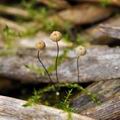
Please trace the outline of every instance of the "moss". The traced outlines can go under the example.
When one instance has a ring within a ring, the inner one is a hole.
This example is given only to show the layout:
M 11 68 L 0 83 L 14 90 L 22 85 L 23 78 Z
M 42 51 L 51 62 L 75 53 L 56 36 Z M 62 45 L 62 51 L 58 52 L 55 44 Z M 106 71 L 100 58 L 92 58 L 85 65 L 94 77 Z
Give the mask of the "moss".
M 66 95 L 63 95 L 62 98 L 57 101 L 57 103 L 58 104 L 52 105 L 58 108 L 60 108 L 64 110 L 69 112 L 73 112 L 75 110 L 71 107 L 70 106 L 69 101 L 71 96 L 73 95 L 72 91 L 75 89 L 82 93 L 83 93 L 89 96 L 94 103 L 99 104 L 101 103 L 96 94 L 94 94 L 84 88 L 78 84 L 72 83 L 63 83 L 65 84 L 59 83 L 60 84 L 56 84 L 54 85 L 55 84 L 50 84 L 46 87 L 42 89 L 39 89 L 37 92 L 36 90 L 32 97 L 29 98 L 27 105 L 32 104 L 32 105 L 40 103 L 40 100 L 42 103 L 42 97 L 43 99 L 45 95 L 50 92 L 56 93 L 57 92 L 61 89 L 63 88 L 68 89 L 68 93 L 67 91 Z M 49 98 L 47 101 L 46 99 L 47 103 L 51 104 L 50 103 Z M 36 101 L 36 98 L 40 98 L 38 99 Z M 55 95 L 54 93 L 53 95 Z M 45 101 L 44 103 L 46 103 Z M 52 94 L 51 95 L 52 97 Z M 64 97 L 65 96 L 67 97 Z M 60 102 L 61 101 L 63 102 Z
M 110 5 L 111 1 L 112 0 L 101 0 L 100 2 L 101 6 L 106 7 L 109 5 Z

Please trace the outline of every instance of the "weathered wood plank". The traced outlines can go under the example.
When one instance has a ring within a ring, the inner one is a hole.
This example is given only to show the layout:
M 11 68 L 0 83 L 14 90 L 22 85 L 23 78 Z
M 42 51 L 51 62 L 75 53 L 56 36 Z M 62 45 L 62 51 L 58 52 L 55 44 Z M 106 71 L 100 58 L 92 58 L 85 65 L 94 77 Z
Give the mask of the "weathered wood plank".
M 27 102 L 25 101 L 13 98 L 8 97 L 0 96 L 0 119 L 5 120 L 67 120 L 68 118 L 68 113 L 61 110 L 59 110 L 55 108 L 48 107 L 43 105 L 38 105 L 31 107 L 23 107 L 23 105 Z M 71 113 L 72 119 L 75 120 L 93 120 L 93 119 L 88 117 L 76 114 L 72 113 L 74 114 Z
M 96 108 L 91 108 L 87 110 L 82 112 L 83 115 L 87 115 L 92 117 L 93 118 L 97 119 L 98 120 L 119 120 L 120 118 L 120 96 L 116 96 L 116 97 L 111 99 L 108 101 L 107 101 L 99 106 L 95 107 Z
M 29 18 L 30 16 L 28 12 L 27 11 L 20 8 L 13 7 L 2 5 L 0 5 L 0 13 L 3 14 L 11 15 L 18 16 L 26 18 Z
M 100 47 L 96 47 L 98 48 L 93 48 L 86 50 L 88 51 L 87 54 L 80 59 L 79 60 L 79 66 L 80 72 L 79 77 L 80 75 L 80 80 L 79 82 L 85 82 L 96 81 L 107 80 L 116 79 L 120 78 L 120 48 L 114 48 Z M 36 57 L 35 58 L 37 50 L 32 50 L 28 52 L 29 51 L 25 50 L 22 53 L 22 50 L 20 50 L 21 54 L 19 55 L 8 56 L 4 56 L 0 58 L 0 76 L 14 80 L 18 80 L 22 82 L 41 82 L 48 83 L 49 81 L 47 75 L 45 76 L 40 75 L 25 67 L 25 66 L 30 64 L 33 65 L 40 67 L 41 66 Z M 63 82 L 61 83 L 68 82 L 78 82 L 77 80 L 76 60 L 75 58 L 76 56 L 74 52 L 73 51 L 69 51 L 67 55 L 68 59 L 60 65 L 58 69 L 59 82 Z M 44 50 L 42 55 L 41 53 L 41 57 L 46 66 L 53 63 L 54 64 L 53 58 L 57 55 L 56 54 L 55 49 L 52 50 L 48 49 L 47 51 L 47 48 L 45 52 Z M 55 73 L 53 73 L 51 77 L 52 77 L 54 82 L 56 82 Z
M 120 48 L 113 48 L 113 49 L 101 47 L 102 48 L 97 47 L 99 48 L 89 49 L 86 55 L 79 60 L 79 66 L 80 72 L 79 76 L 80 78 L 80 82 L 84 82 L 97 81 L 105 80 L 116 79 L 120 77 L 120 64 L 119 57 Z M 68 63 L 68 61 L 64 63 L 60 66 L 58 72 L 59 70 L 59 75 L 61 79 L 62 82 L 67 81 L 76 82 L 77 80 L 76 63 L 75 59 L 70 61 Z
M 87 87 L 87 90 L 91 92 L 92 93 L 96 94 L 98 99 L 100 103 L 103 103 L 117 95 L 120 95 L 120 79 L 116 80 L 102 81 L 94 83 Z M 77 113 L 79 113 L 89 108 L 97 106 L 99 104 L 94 103 L 90 98 L 90 97 L 84 94 L 77 94 L 79 95 L 74 95 L 76 96 L 72 98 L 71 101 L 71 106 L 75 109 Z
M 114 26 L 112 26 L 103 24 L 99 27 L 101 27 L 101 31 L 105 33 L 109 36 L 117 39 L 120 39 L 120 25 L 116 26 L 118 27 Z
M 113 13 L 113 9 L 109 8 L 104 8 L 96 5 L 88 4 L 82 4 L 77 6 L 61 11 L 56 15 L 55 14 L 55 18 L 58 14 L 58 18 L 62 20 L 64 25 L 64 21 L 67 21 L 73 24 L 77 24 L 81 25 L 84 24 L 88 24 L 96 22 L 104 19 L 108 17 Z M 57 19 L 57 22 L 61 21 Z M 72 14 L 72 18 L 71 16 Z M 54 19 L 54 16 L 53 17 Z
M 120 6 L 120 1 L 118 0 L 104 0 L 106 1 L 102 0 L 104 1 L 100 0 L 73 0 L 71 1 L 80 2 L 93 2 L 94 4 L 94 2 L 103 4 L 108 5 L 112 5 L 110 4 Z
M 9 27 L 18 31 L 25 31 L 25 28 L 22 26 L 21 26 L 15 22 L 4 18 L 2 17 L 0 17 L 0 26 L 6 26 L 7 25 Z
M 46 5 L 53 8 L 58 9 L 64 9 L 65 7 L 65 9 L 69 7 L 70 7 L 70 6 L 66 0 L 59 0 L 61 1 L 55 0 L 37 0 L 37 1 Z
M 89 40 L 87 41 L 93 44 L 103 44 L 101 45 L 108 44 L 113 44 L 111 43 L 115 44 L 117 42 L 118 44 L 118 41 L 117 40 L 110 37 L 111 36 L 107 34 L 107 31 L 105 32 L 104 28 L 101 27 L 101 23 L 99 25 L 98 23 L 97 25 L 87 29 L 87 30 L 81 32 L 80 35 L 82 37 L 86 40 Z M 102 23 L 102 24 L 106 24 L 104 25 L 108 24 L 110 26 L 120 26 L 120 16 L 113 16 L 115 17 L 112 16 L 111 18 L 103 22 Z
M 11 81 L 6 79 L 0 78 L 0 93 L 5 91 L 6 90 L 13 88 L 13 85 Z

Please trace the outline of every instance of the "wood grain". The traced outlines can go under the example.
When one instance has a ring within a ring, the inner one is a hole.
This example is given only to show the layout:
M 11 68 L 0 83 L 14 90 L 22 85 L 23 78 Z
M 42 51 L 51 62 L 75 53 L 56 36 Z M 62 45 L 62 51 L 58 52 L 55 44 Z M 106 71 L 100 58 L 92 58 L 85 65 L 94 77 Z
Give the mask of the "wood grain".
M 115 98 L 111 99 L 108 101 L 102 104 L 101 105 L 94 108 L 91 108 L 87 110 L 82 112 L 82 114 L 90 116 L 93 118 L 97 119 L 98 120 L 119 120 L 120 118 L 120 96 L 116 96 Z
M 96 47 L 94 48 L 87 49 L 87 54 L 79 59 L 79 66 L 80 72 L 79 77 L 80 75 L 80 80 L 79 82 L 84 82 L 108 80 L 116 79 L 120 78 L 120 48 L 97 47 Z M 37 51 L 32 49 L 30 51 L 26 49 L 27 50 L 22 51 L 22 49 L 20 49 L 21 54 L 17 55 L 10 56 L 6 56 L 0 57 L 0 77 L 8 78 L 12 80 L 18 80 L 24 83 L 25 82 L 34 82 L 39 83 L 41 82 L 46 83 L 50 82 L 46 74 L 45 76 L 44 76 L 37 73 L 25 67 L 27 65 L 34 65 L 38 67 L 38 68 L 41 67 L 41 66 L 36 57 L 36 53 Z M 66 82 L 78 82 L 77 80 L 76 60 L 75 58 L 76 56 L 74 51 L 72 50 L 67 53 L 67 56 L 69 58 L 62 62 L 58 69 L 59 82 L 63 83 Z M 56 55 L 55 53 L 55 49 L 52 50 L 48 49 L 41 54 L 41 58 L 42 58 L 44 64 L 47 66 L 48 66 L 55 63 L 54 62 L 53 60 Z M 54 71 L 51 76 L 53 78 L 53 82 L 56 82 L 56 79 Z
M 23 103 L 24 104 L 27 102 L 25 101 L 13 98 L 2 96 L 0 96 L 0 119 L 3 120 L 68 120 L 68 113 L 61 110 L 59 110 L 55 108 L 48 107 L 43 105 L 38 105 L 31 107 L 23 107 Z M 94 119 L 85 116 L 79 115 L 73 113 L 73 115 L 71 112 L 72 120 L 92 120 Z

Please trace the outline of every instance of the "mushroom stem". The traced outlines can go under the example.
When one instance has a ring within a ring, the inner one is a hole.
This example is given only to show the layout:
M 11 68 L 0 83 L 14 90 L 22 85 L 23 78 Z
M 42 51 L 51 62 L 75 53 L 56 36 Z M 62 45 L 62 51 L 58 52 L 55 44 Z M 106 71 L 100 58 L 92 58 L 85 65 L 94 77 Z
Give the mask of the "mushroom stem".
M 57 48 L 57 54 L 55 62 L 55 66 L 56 74 L 56 78 L 57 82 L 59 82 L 58 77 L 58 71 L 57 66 L 58 68 L 58 63 L 59 51 L 59 47 L 58 42 L 56 42 Z
M 79 84 L 79 55 L 77 58 L 77 72 L 78 82 Z
M 39 61 L 44 69 L 48 76 L 50 81 L 51 81 L 51 84 L 53 82 L 48 71 L 43 63 L 40 58 L 40 51 L 38 49 L 37 57 Z

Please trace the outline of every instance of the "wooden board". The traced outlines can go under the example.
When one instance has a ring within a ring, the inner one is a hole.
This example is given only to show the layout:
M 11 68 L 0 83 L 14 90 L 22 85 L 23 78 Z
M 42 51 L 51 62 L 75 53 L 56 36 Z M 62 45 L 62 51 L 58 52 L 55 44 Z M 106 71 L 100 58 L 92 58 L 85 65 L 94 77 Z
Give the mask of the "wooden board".
M 68 113 L 61 110 L 59 110 L 55 108 L 48 107 L 43 105 L 38 105 L 31 107 L 23 107 L 23 105 L 27 102 L 25 101 L 13 98 L 2 96 L 0 96 L 0 119 L 3 120 L 68 120 Z M 71 112 L 72 120 L 92 120 L 94 119 L 85 116 L 79 115 L 73 113 L 73 115 Z

